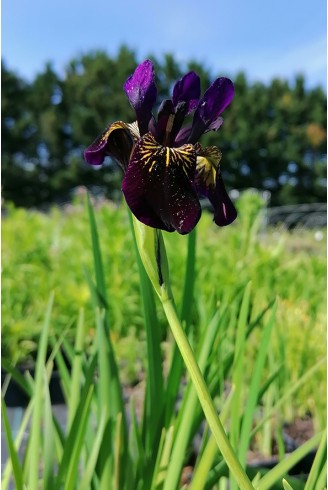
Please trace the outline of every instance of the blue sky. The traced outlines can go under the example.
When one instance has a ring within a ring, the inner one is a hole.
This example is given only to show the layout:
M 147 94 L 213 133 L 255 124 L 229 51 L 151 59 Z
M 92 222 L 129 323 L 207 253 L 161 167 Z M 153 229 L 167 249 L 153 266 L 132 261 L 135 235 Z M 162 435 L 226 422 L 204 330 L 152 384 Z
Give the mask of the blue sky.
M 8 66 L 24 77 L 30 79 L 43 68 L 46 61 L 52 61 L 56 69 L 63 74 L 65 65 L 72 57 L 92 49 L 103 49 L 114 55 L 123 43 L 135 51 L 140 61 L 150 53 L 159 57 L 166 52 L 171 52 L 181 64 L 193 58 L 204 64 L 215 75 L 233 75 L 240 70 L 244 70 L 250 80 L 268 81 L 275 76 L 293 80 L 296 73 L 304 73 L 308 87 L 319 85 L 326 88 L 326 0 L 207 0 L 165 0 L 161 2 L 154 0 L 124 1 L 114 0 L 2 0 L 2 55 Z

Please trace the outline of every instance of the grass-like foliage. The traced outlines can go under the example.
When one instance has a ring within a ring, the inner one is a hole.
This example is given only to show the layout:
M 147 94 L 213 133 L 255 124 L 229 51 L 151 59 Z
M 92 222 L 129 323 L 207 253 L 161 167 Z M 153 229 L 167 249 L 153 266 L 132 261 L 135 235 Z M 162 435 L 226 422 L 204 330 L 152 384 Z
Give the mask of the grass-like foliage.
M 263 232 L 258 216 L 259 206 L 255 196 L 245 195 L 240 202 L 240 218 L 237 225 L 221 230 L 211 228 L 210 217 L 203 218 L 196 232 L 186 236 L 164 235 L 169 267 L 163 263 L 164 279 L 170 273 L 169 301 L 154 292 L 148 268 L 126 211 L 105 206 L 97 209 L 73 209 L 71 214 L 52 213 L 49 217 L 12 210 L 2 226 L 9 228 L 4 253 L 4 334 L 5 363 L 12 376 L 23 386 L 30 400 L 17 433 L 13 436 L 4 403 L 1 410 L 10 458 L 3 471 L 2 488 L 7 489 L 13 479 L 17 489 L 62 489 L 172 490 L 187 487 L 184 477 L 187 467 L 193 467 L 188 489 L 224 489 L 228 480 L 231 489 L 245 488 L 272 489 L 279 488 L 306 489 L 324 488 L 326 471 L 324 447 L 326 443 L 324 391 L 325 357 L 324 322 L 325 312 L 323 300 L 325 259 L 321 244 L 314 241 L 311 234 Z M 315 425 L 315 434 L 286 458 L 282 437 L 283 422 L 311 412 Z M 52 408 L 48 384 L 54 365 L 59 371 L 68 412 L 66 427 L 61 426 Z M 28 340 L 39 333 L 34 379 L 27 372 L 23 377 L 10 364 L 10 357 L 17 360 L 20 346 L 25 346 L 27 355 L 33 346 Z M 249 465 L 249 449 L 270 456 L 272 439 L 278 442 L 280 462 L 270 471 Z M 288 475 L 289 470 L 315 448 L 319 448 L 307 481 Z M 141 403 L 133 396 L 126 397 L 123 383 L 139 376 L 143 373 L 138 393 Z M 46 287 L 55 289 L 41 323 L 41 307 Z M 20 265 L 10 241 L 14 236 L 21 245 Z M 138 372 L 121 370 L 123 360 L 129 365 L 137 360 Z M 5 286 L 20 299 L 15 309 Z M 27 321 L 31 314 L 23 334 L 14 324 Z M 22 288 L 24 273 L 30 278 L 29 287 Z M 24 220 L 29 215 L 29 237 Z M 88 240 L 87 220 L 91 231 L 91 244 Z M 28 440 L 23 449 L 23 437 L 27 432 Z M 17 271 L 10 279 L 9 268 Z M 47 269 L 45 274 L 40 264 L 42 260 Z M 186 344 L 193 348 L 186 355 Z M 32 331 L 33 321 L 38 328 Z

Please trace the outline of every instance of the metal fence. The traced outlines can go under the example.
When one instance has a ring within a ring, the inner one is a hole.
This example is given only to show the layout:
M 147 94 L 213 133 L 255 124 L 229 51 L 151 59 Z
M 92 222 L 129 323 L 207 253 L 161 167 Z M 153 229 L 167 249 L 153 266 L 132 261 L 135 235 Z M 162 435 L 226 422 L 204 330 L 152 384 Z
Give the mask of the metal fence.
M 312 228 L 317 228 L 326 227 L 327 223 L 327 203 L 314 203 L 312 204 L 306 204 L 290 205 L 275 207 L 269 207 L 266 209 L 264 214 L 265 218 L 265 223 L 268 225 L 282 225 L 288 229 L 297 227 Z

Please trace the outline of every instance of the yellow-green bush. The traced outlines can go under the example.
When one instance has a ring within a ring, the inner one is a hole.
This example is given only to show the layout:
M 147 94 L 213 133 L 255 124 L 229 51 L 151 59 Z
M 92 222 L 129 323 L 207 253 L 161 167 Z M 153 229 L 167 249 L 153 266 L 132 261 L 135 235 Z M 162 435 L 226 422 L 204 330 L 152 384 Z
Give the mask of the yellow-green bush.
M 272 348 L 285 357 L 289 382 L 297 379 L 325 353 L 326 304 L 325 300 L 326 274 L 325 236 L 318 242 L 313 231 L 296 230 L 289 232 L 279 229 L 264 230 L 258 212 L 262 205 L 258 198 L 248 194 L 239 200 L 239 219 L 231 226 L 220 229 L 213 224 L 210 214 L 205 211 L 197 228 L 197 249 L 195 301 L 191 306 L 195 336 L 199 322 L 207 322 L 217 305 L 234 303 L 243 287 L 251 280 L 252 286 L 252 317 L 256 316 L 271 300 L 278 296 L 277 320 L 274 329 Z M 88 331 L 93 336 L 94 318 L 85 272 L 93 273 L 91 245 L 87 213 L 82 203 L 61 208 L 54 208 L 47 214 L 10 207 L 2 222 L 2 356 L 16 362 L 28 357 L 36 345 L 47 299 L 51 290 L 55 290 L 55 304 L 52 317 L 51 333 L 58 336 L 65 329 L 74 329 L 79 311 L 83 307 Z M 124 357 L 130 357 L 135 365 L 142 361 L 142 356 L 127 356 L 128 347 L 143 352 L 136 344 L 144 345 L 143 321 L 139 293 L 138 274 L 126 206 L 103 202 L 95 207 L 108 294 L 113 341 L 124 364 Z M 188 237 L 165 233 L 165 238 L 174 293 L 178 303 L 184 280 L 184 267 Z M 318 387 L 304 387 L 302 391 L 301 414 L 311 408 L 312 398 L 324 398 L 324 370 L 318 376 Z M 256 350 L 256 331 L 249 341 L 249 356 Z M 164 340 L 166 333 L 164 317 L 159 313 Z M 136 377 L 136 370 L 127 367 L 126 371 Z M 131 336 L 133 331 L 133 341 L 123 341 Z

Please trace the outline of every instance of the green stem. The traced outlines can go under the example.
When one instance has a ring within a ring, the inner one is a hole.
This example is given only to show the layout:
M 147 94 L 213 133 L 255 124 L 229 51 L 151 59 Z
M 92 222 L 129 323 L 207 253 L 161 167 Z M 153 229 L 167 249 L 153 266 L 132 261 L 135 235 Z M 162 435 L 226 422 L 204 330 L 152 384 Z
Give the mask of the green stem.
M 163 287 L 161 299 L 164 311 L 186 366 L 195 388 L 209 426 L 216 441 L 219 449 L 223 457 L 235 478 L 241 490 L 255 490 L 236 456 L 222 425 L 213 402 L 205 381 L 199 368 L 192 350 L 179 320 L 174 306 L 171 300 Z

